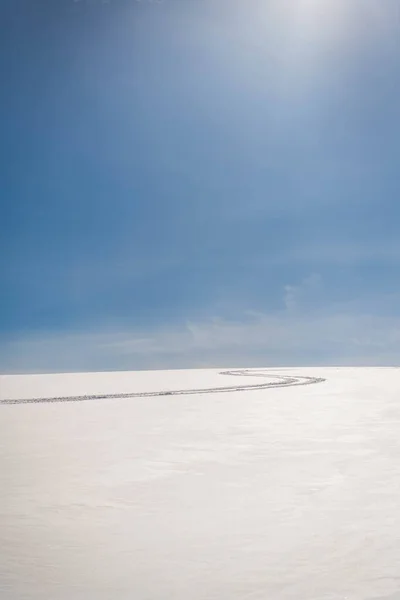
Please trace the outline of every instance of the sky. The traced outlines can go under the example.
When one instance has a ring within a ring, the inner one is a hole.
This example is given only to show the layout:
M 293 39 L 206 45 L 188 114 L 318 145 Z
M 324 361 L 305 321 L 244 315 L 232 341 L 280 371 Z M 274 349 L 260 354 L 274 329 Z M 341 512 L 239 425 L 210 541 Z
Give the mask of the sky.
M 400 360 L 400 176 L 400 2 L 386 0 L 61 0 L 2 0 L 0 27 L 0 122 L 1 235 L 0 240 L 0 369 L 2 373 L 235 366 L 340 365 L 393 365 Z

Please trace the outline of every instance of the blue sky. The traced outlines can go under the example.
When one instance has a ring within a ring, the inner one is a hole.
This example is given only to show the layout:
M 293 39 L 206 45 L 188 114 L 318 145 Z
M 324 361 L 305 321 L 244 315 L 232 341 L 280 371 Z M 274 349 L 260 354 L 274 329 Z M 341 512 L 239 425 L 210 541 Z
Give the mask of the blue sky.
M 400 349 L 400 202 L 400 4 L 371 0 L 113 0 L 3 1 L 2 5 L 1 64 L 1 135 L 0 371 L 13 372 L 193 367 L 222 365 L 396 364 Z

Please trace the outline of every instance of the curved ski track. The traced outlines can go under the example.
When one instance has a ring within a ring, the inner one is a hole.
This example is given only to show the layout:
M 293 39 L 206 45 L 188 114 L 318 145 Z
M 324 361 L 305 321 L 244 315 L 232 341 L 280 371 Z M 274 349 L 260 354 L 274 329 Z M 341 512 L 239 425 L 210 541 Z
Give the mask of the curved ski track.
M 241 370 L 222 371 L 219 375 L 260 377 L 267 378 L 274 378 L 273 382 L 266 382 L 259 384 L 228 386 L 198 389 L 169 390 L 149 392 L 136 392 L 122 393 L 83 395 L 51 397 L 44 397 L 20 399 L 0 399 L 0 404 L 10 405 L 11 404 L 29 404 L 42 403 L 65 402 L 76 402 L 93 400 L 139 398 L 145 397 L 168 396 L 217 393 L 243 391 L 249 391 L 284 387 L 301 386 L 324 382 L 324 378 L 311 377 L 275 374 L 264 370 L 257 370 L 241 369 Z

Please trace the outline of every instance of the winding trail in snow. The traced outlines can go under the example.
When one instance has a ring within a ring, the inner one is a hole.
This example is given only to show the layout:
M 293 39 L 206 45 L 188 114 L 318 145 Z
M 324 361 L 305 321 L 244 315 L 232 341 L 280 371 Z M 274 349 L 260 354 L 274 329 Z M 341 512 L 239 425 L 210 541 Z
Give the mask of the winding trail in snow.
M 275 388 L 301 386 L 325 382 L 325 378 L 315 377 L 309 377 L 293 375 L 283 375 L 263 370 L 241 369 L 239 370 L 222 371 L 219 375 L 232 376 L 257 377 L 267 378 L 273 380 L 257 384 L 248 384 L 207 388 L 151 391 L 149 392 L 136 392 L 105 394 L 100 393 L 83 395 L 44 397 L 13 399 L 0 399 L 0 404 L 8 405 L 15 404 L 31 404 L 63 402 L 77 402 L 93 400 L 116 399 L 141 398 L 146 397 L 169 396 L 201 394 L 223 393 L 243 391 L 252 391 Z

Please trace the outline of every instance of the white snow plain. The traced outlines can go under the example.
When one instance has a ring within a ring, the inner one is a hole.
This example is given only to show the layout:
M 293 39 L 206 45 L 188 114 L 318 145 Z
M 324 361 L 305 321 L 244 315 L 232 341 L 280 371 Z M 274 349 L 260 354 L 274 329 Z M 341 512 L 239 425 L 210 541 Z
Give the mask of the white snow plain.
M 251 376 L 223 375 L 217 370 L 80 374 L 0 377 L 0 599 L 10 600 L 400 600 L 400 368 L 309 368 L 258 370 Z M 195 390 L 266 383 L 260 376 L 269 374 L 275 383 L 300 377 L 322 378 L 327 381 L 313 385 L 252 390 L 73 401 L 80 396 Z M 5 400 L 53 399 L 61 396 L 70 401 L 5 404 Z

